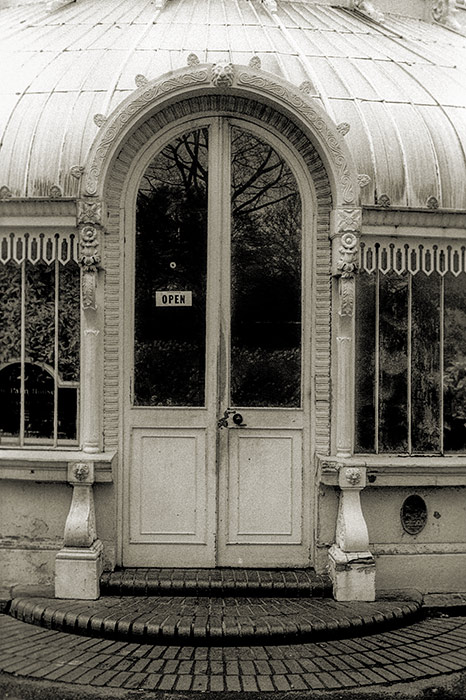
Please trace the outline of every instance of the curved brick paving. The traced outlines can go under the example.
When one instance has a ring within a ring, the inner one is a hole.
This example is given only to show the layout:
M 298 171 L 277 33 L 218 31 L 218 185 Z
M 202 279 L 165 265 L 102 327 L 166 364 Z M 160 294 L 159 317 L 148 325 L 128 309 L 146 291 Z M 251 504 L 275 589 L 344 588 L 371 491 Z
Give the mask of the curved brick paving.
M 33 597 L 15 598 L 11 603 L 10 614 L 20 620 L 49 628 L 81 634 L 134 642 L 155 643 L 232 644 L 292 642 L 345 637 L 406 624 L 420 613 L 420 600 L 403 601 L 381 600 L 374 603 L 343 603 L 328 599 L 302 598 L 226 597 L 165 595 L 160 597 L 134 596 L 104 596 L 95 601 L 75 601 Z
M 7 673 L 38 679 L 112 688 L 125 688 L 174 691 L 240 691 L 329 690 L 388 685 L 452 673 L 466 669 L 466 618 L 436 618 L 417 622 L 406 628 L 355 639 L 291 645 L 241 647 L 205 647 L 152 645 L 97 639 L 32 626 L 6 615 L 0 615 L 0 669 Z

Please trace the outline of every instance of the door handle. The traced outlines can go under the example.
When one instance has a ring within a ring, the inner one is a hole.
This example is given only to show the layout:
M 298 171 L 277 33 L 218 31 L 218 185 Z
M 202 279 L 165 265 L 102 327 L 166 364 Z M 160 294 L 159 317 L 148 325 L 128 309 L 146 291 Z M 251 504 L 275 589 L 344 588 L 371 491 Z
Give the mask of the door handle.
M 238 427 L 246 427 L 246 425 L 243 421 L 243 416 L 234 409 L 226 409 L 222 417 L 218 420 L 217 425 L 218 429 L 229 427 L 229 419 L 231 415 L 234 424 Z
M 232 419 L 235 425 L 239 426 L 243 426 L 247 425 L 243 422 L 243 416 L 239 413 L 234 413 L 232 417 Z

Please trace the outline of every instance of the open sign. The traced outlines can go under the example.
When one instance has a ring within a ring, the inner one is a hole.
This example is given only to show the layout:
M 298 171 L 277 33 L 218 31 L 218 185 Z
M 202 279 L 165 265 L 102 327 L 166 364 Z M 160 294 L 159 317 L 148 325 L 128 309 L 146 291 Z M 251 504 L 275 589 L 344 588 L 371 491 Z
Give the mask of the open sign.
M 192 291 L 180 291 L 168 290 L 166 291 L 156 291 L 155 295 L 156 307 L 181 307 L 192 306 Z

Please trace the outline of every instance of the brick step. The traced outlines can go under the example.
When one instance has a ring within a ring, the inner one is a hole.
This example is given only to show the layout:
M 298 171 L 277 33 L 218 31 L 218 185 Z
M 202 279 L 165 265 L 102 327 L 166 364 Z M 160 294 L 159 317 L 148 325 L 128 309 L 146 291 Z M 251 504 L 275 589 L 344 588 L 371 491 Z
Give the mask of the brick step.
M 359 636 L 409 624 L 420 614 L 421 600 L 382 600 L 371 603 L 358 602 L 344 603 L 320 598 L 224 597 L 165 595 L 161 596 L 107 596 L 95 601 L 76 601 L 47 598 L 15 598 L 11 603 L 9 614 L 21 621 L 64 632 L 144 644 L 225 646 L 231 645 L 286 644 Z
M 327 575 L 319 575 L 312 569 L 254 569 L 216 568 L 212 569 L 154 568 L 126 568 L 112 572 L 104 572 L 101 578 L 101 594 L 105 596 L 188 596 L 238 596 L 285 597 L 289 598 L 300 597 L 332 597 L 331 581 Z

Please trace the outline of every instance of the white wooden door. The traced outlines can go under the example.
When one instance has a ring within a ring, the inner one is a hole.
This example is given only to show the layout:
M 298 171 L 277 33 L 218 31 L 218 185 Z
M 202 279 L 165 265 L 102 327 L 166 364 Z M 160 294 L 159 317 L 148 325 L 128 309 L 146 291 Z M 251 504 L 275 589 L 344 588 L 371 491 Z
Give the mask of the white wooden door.
M 127 319 L 127 378 L 125 382 L 125 501 L 127 505 L 123 564 L 129 566 L 305 566 L 309 556 L 309 512 L 303 505 L 308 482 L 304 465 L 309 463 L 309 394 L 310 338 L 302 329 L 309 310 L 308 257 L 303 232 L 309 219 L 297 164 L 281 140 L 252 123 L 221 117 L 198 121 L 172 132 L 146 169 L 139 190 L 135 233 L 127 248 Z

